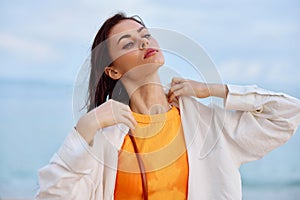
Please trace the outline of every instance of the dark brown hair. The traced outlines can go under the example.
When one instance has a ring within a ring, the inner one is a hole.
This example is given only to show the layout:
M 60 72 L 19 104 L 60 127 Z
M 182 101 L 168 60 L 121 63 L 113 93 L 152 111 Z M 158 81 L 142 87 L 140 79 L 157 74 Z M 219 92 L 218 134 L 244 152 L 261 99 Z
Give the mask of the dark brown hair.
M 106 20 L 99 30 L 94 39 L 91 50 L 91 67 L 88 92 L 87 109 L 88 112 L 94 108 L 104 103 L 108 99 L 113 99 L 113 92 L 118 94 L 115 100 L 124 101 L 124 96 L 128 96 L 126 91 L 120 80 L 114 80 L 107 75 L 104 71 L 105 67 L 110 66 L 113 62 L 109 53 L 107 42 L 108 36 L 112 28 L 122 20 L 133 20 L 145 27 L 145 26 L 141 19 L 137 16 L 128 17 L 123 13 L 118 13 Z M 114 91 L 117 87 L 118 91 Z M 123 93 L 123 95 L 119 94 Z

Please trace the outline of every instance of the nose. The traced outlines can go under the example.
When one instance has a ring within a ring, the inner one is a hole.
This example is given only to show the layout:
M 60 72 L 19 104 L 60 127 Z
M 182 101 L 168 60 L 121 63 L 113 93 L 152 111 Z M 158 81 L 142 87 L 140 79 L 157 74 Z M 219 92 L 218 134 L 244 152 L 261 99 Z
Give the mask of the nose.
M 142 38 L 140 44 L 140 48 L 141 50 L 146 48 L 149 44 L 149 42 L 146 38 Z

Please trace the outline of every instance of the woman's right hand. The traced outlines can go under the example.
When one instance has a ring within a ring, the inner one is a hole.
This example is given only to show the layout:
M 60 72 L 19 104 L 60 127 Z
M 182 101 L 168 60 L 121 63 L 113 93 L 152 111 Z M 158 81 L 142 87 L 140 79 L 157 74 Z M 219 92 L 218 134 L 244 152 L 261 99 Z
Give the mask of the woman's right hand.
M 91 144 L 93 140 L 95 134 L 99 129 L 114 125 L 119 123 L 123 123 L 131 129 L 134 129 L 137 123 L 135 119 L 132 114 L 131 110 L 129 106 L 114 100 L 109 100 L 82 116 L 79 120 L 76 126 L 76 129 L 82 136 L 87 142 L 89 144 Z

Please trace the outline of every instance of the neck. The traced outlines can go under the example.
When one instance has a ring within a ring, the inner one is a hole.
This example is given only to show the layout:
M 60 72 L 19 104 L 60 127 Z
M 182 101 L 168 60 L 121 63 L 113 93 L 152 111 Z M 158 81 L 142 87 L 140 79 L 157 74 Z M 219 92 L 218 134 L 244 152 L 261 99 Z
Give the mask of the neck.
M 135 112 L 143 114 L 158 114 L 167 112 L 170 108 L 170 107 L 165 94 L 161 85 L 148 84 L 148 85 L 142 87 L 136 91 L 134 93 L 131 97 L 130 100 L 130 106 L 132 111 Z
M 158 74 L 156 74 L 152 76 L 149 76 L 145 79 L 141 81 L 138 82 L 134 81 L 125 81 L 126 83 L 124 85 L 130 97 L 130 106 L 132 111 L 138 113 L 151 115 L 149 114 L 159 114 L 167 112 L 170 108 L 170 106 L 167 100 L 167 98 L 164 92 L 163 87 L 160 81 Z

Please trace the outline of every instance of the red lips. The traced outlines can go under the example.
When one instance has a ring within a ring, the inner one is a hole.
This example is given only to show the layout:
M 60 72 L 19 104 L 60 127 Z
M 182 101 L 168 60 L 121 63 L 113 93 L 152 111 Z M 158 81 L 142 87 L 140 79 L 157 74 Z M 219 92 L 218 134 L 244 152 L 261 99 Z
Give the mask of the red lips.
M 148 48 L 146 52 L 145 51 L 144 59 L 145 59 L 151 56 L 156 54 L 158 51 L 158 50 L 152 48 Z

